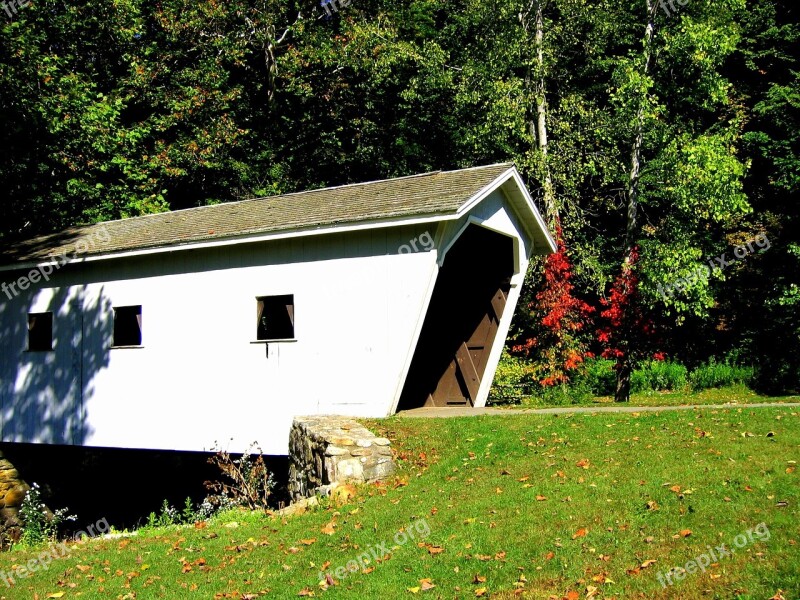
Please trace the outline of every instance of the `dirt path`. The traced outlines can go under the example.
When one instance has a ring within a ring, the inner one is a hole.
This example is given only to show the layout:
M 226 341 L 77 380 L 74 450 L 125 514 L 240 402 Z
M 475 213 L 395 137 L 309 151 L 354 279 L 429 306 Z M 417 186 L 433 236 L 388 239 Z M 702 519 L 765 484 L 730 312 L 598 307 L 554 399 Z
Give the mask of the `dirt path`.
M 397 416 L 412 418 L 438 418 L 487 415 L 548 414 L 603 413 L 618 413 L 655 412 L 681 410 L 703 410 L 746 409 L 782 407 L 787 408 L 800 408 L 800 403 L 767 403 L 734 404 L 679 405 L 675 406 L 634 406 L 620 405 L 597 407 L 587 406 L 573 407 L 535 408 L 518 409 L 514 408 L 499 408 L 487 407 L 483 408 L 461 407 L 435 407 L 414 409 L 399 412 Z

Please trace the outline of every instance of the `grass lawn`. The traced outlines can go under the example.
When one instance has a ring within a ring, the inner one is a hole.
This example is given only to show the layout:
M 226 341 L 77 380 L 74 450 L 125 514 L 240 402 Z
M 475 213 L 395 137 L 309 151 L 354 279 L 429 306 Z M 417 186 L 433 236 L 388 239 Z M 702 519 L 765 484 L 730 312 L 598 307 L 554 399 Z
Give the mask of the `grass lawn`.
M 731 386 L 733 387 L 714 388 L 693 392 L 680 391 L 644 392 L 631 394 L 630 406 L 663 406 L 686 405 L 729 404 L 776 403 L 800 403 L 800 396 L 768 396 L 757 393 L 744 386 Z M 524 399 L 521 404 L 507 405 L 497 405 L 498 408 L 506 407 L 511 408 L 543 408 L 561 406 L 611 406 L 615 405 L 613 396 L 598 396 L 577 404 L 565 404 L 545 403 L 538 399 Z
M 345 506 L 326 506 L 299 516 L 277 518 L 248 513 L 229 513 L 195 527 L 142 530 L 137 537 L 120 540 L 93 540 L 72 545 L 64 558 L 0 591 L 3 598 L 289 598 L 301 595 L 323 598 L 683 598 L 800 598 L 800 470 L 800 411 L 790 408 L 740 409 L 564 416 L 515 414 L 453 419 L 391 419 L 367 423 L 392 439 L 401 469 L 396 480 L 365 487 Z M 368 563 L 366 570 L 337 577 L 335 571 L 371 548 L 391 555 Z M 666 585 L 665 572 L 715 550 L 704 571 L 670 577 L 675 585 Z M 17 550 L 0 556 L 0 571 L 35 558 L 40 551 Z M 331 572 L 336 585 L 318 586 L 320 569 Z

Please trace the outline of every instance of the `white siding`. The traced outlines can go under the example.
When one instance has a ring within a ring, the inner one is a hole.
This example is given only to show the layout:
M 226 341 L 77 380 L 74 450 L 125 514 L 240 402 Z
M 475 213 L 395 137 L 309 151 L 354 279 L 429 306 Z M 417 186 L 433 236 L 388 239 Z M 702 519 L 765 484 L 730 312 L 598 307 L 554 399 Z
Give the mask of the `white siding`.
M 338 413 L 385 417 L 391 409 L 436 264 L 436 251 L 398 254 L 398 249 L 426 229 L 396 228 L 339 236 L 323 236 L 199 251 L 180 251 L 162 256 L 68 266 L 51 281 L 60 287 L 37 289 L 5 304 L 0 317 L 3 334 L 3 440 L 81 444 L 95 446 L 200 450 L 211 448 L 215 441 L 236 452 L 257 440 L 266 453 L 286 454 L 290 421 L 295 414 Z M 296 342 L 268 344 L 250 344 L 255 338 L 256 296 L 294 293 Z M 143 349 L 110 349 L 112 306 L 143 305 Z M 26 353 L 25 315 L 35 310 L 54 310 L 56 351 L 52 353 Z M 82 358 L 85 368 L 75 368 Z

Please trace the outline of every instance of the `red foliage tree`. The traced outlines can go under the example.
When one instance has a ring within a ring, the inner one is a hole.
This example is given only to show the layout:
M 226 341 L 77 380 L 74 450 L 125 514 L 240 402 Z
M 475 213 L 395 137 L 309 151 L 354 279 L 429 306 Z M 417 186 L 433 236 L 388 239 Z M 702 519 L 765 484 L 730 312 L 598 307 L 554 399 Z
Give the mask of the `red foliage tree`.
M 548 256 L 543 267 L 544 285 L 528 305 L 534 320 L 531 335 L 521 343 L 513 347 L 513 351 L 532 358 L 534 375 L 542 386 L 551 386 L 569 381 L 569 375 L 577 369 L 589 354 L 586 343 L 579 334 L 591 324 L 591 315 L 595 309 L 573 294 L 574 285 L 570 282 L 573 276 L 572 266 L 566 251 L 561 225 L 556 222 L 557 252 Z
M 630 394 L 630 377 L 633 370 L 647 353 L 647 349 L 655 331 L 654 323 L 644 310 L 639 291 L 639 279 L 636 272 L 640 249 L 636 245 L 630 252 L 611 288 L 609 298 L 600 300 L 601 305 L 605 307 L 599 314 L 606 323 L 598 330 L 598 340 L 604 347 L 601 355 L 605 358 L 616 360 L 617 380 L 617 388 L 615 394 L 615 401 L 628 401 Z

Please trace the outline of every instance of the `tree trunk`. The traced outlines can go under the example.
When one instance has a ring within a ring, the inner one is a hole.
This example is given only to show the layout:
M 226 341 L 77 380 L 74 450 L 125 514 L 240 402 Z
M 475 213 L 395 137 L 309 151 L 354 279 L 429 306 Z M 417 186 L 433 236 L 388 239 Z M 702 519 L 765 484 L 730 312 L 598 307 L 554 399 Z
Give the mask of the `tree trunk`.
M 623 259 L 622 270 L 632 268 L 632 256 L 638 233 L 638 218 L 639 188 L 647 95 L 647 89 L 640 90 L 640 96 L 636 114 L 636 127 L 631 156 L 631 164 L 627 194 L 627 202 L 625 244 Z M 627 402 L 630 398 L 630 377 L 633 365 L 633 353 L 635 341 L 633 337 L 638 333 L 629 330 L 629 335 L 632 339 L 625 340 L 623 355 L 618 359 L 617 368 L 617 383 L 615 400 L 619 402 Z M 652 46 L 655 28 L 655 16 L 658 5 L 652 0 L 645 0 L 647 8 L 647 22 L 643 47 L 644 55 L 643 77 L 647 77 L 650 73 L 652 58 Z
M 545 217 L 549 226 L 554 229 L 558 219 L 558 209 L 549 165 L 548 150 L 547 115 L 546 84 L 546 69 L 544 57 L 544 20 L 543 13 L 547 0 L 532 0 L 526 13 L 520 15 L 523 27 L 527 31 L 532 27 L 528 17 L 533 11 L 533 19 L 535 58 L 533 71 L 529 69 L 526 83 L 534 98 L 534 106 L 531 114 L 529 127 L 531 135 L 536 141 L 536 145 L 539 155 L 539 174 L 542 180 Z
M 554 187 L 549 166 L 548 150 L 546 85 L 545 76 L 546 70 L 544 60 L 544 43 L 543 0 L 538 0 L 536 4 L 535 23 L 535 37 L 537 54 L 536 59 L 536 88 L 537 138 L 538 146 L 541 156 L 543 172 L 543 188 L 546 217 L 551 228 L 555 226 L 558 219 L 558 210 L 556 204 Z
M 630 361 L 625 360 L 619 366 L 617 373 L 617 381 L 615 393 L 615 402 L 628 402 L 630 399 L 631 377 L 632 371 L 633 370 Z

